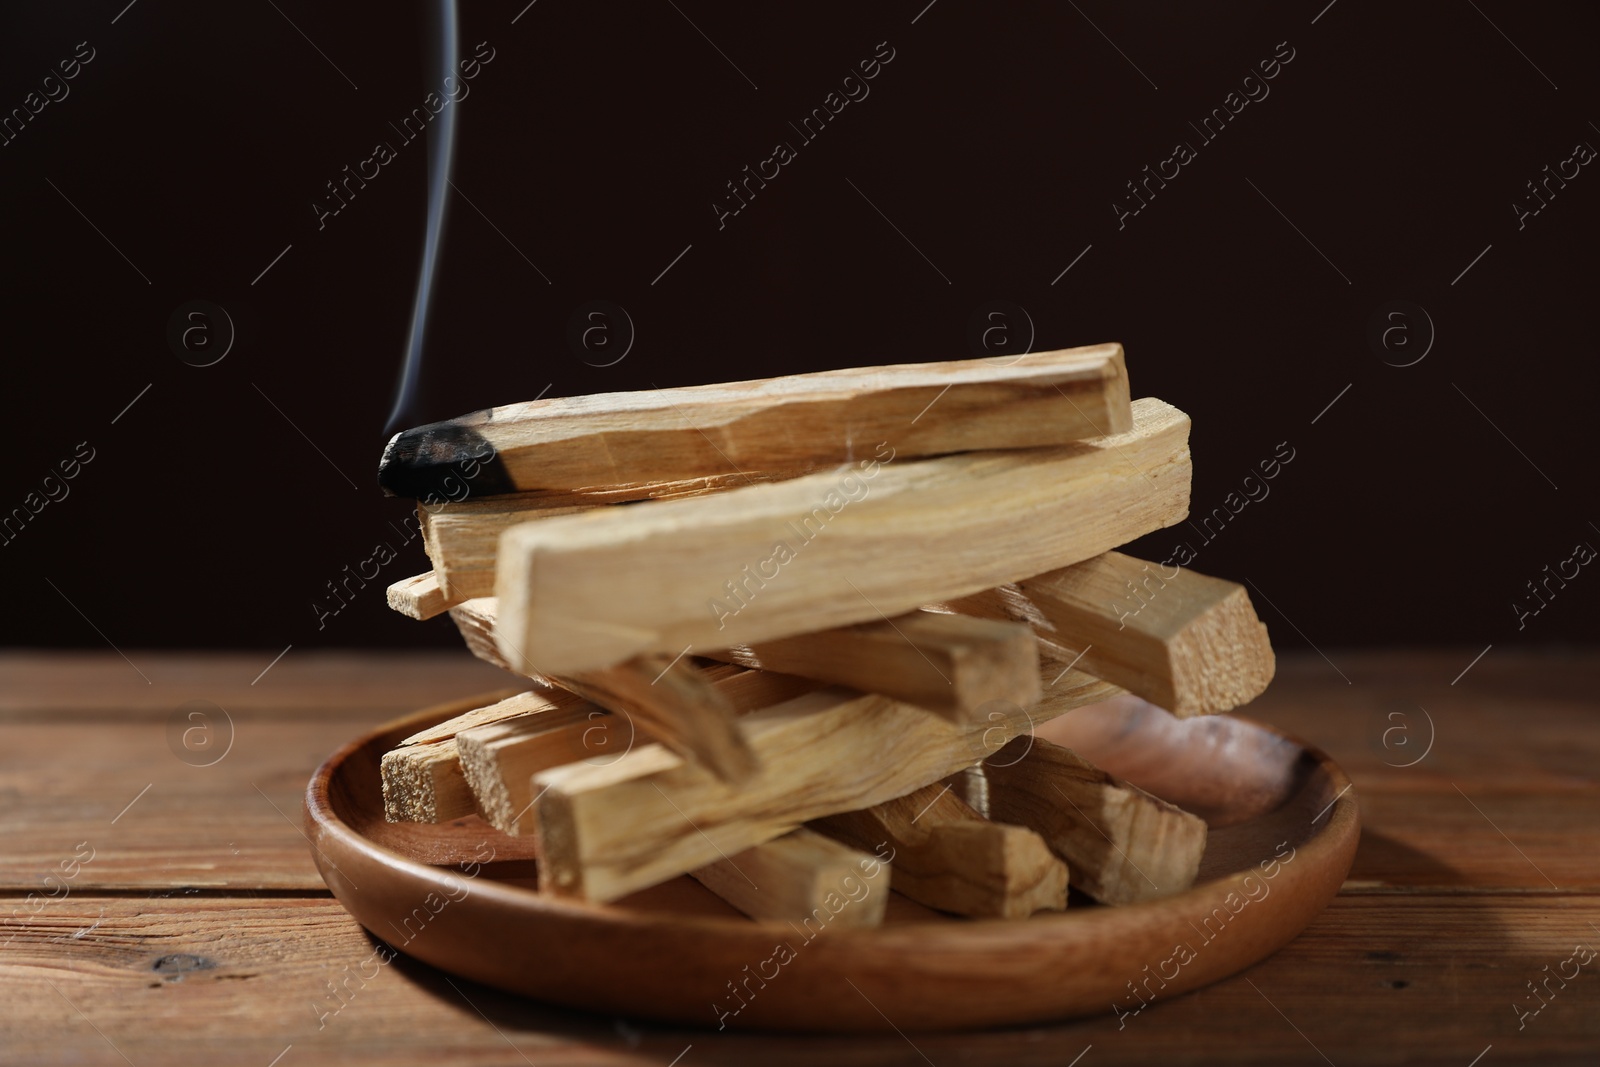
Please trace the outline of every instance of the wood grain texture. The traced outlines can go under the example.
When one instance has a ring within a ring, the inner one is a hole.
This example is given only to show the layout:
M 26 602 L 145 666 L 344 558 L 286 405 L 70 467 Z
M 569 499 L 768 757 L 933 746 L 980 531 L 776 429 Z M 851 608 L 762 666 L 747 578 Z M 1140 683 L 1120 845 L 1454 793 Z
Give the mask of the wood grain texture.
M 1179 567 L 1149 563 L 1113 550 L 1089 560 L 941 605 L 945 609 L 987 618 L 1023 620 L 1033 626 L 1041 638 L 1074 659 L 1083 670 L 1117 684 L 1180 716 L 1221 713 L 1248 703 L 1264 691 L 1274 675 L 1275 659 L 1268 635 L 1243 587 Z
M 748 667 L 768 669 L 887 696 L 961 722 L 981 717 L 980 710 L 995 700 L 1028 707 L 1042 696 L 1037 642 L 1030 628 L 1022 624 L 919 611 L 888 619 L 707 653 Z
M 882 924 L 891 884 L 888 865 L 870 851 L 858 851 L 803 826 L 791 832 L 689 872 L 694 879 L 752 919 L 792 922 L 807 930 L 874 927 Z
M 505 529 L 521 523 L 586 511 L 588 506 L 555 503 L 526 493 L 480 498 L 469 498 L 440 508 L 417 508 L 426 551 L 441 591 L 452 603 L 493 594 L 499 536 Z M 664 496 L 680 495 L 663 491 Z
M 530 785 L 532 775 L 543 770 L 592 758 L 610 758 L 652 740 L 625 717 L 610 715 L 590 703 L 582 702 L 564 714 L 521 718 L 474 728 L 457 735 L 455 741 L 463 775 L 484 820 L 509 835 L 534 834 L 533 806 L 536 796 Z
M 1018 582 L 1020 589 L 1053 624 L 1058 642 L 1086 651 L 1079 668 L 1117 684 L 1178 715 L 1215 714 L 1246 704 L 1267 688 L 1276 665 L 1269 638 L 1243 587 L 1178 567 L 1163 568 L 1115 551 L 1090 560 Z
M 629 718 L 680 755 L 703 764 L 724 781 L 743 781 L 756 771 L 756 758 L 733 724 L 734 709 L 726 697 L 718 693 L 710 677 L 684 657 L 685 649 L 674 655 L 637 656 L 602 669 L 547 676 L 520 653 L 504 656 L 497 639 L 498 609 L 496 598 L 473 598 L 449 610 L 469 650 L 486 661 L 528 677 L 545 686 L 566 689 L 607 710 Z
M 1034 829 L 1070 869 L 1072 886 L 1106 904 L 1128 904 L 1172 895 L 1193 885 L 1206 847 L 1207 831 L 1205 821 L 1102 771 L 1069 750 L 1036 736 L 1018 738 L 984 762 L 989 817 Z
M 1600 903 L 1591 897 L 1338 898 L 1301 938 L 1244 975 L 1186 996 L 1162 996 L 1120 1027 L 1115 1015 L 1038 1026 L 959 1034 L 913 1034 L 915 1052 L 899 1034 L 827 1036 L 741 1034 L 708 1025 L 698 1031 L 557 1008 L 455 978 L 401 955 L 386 965 L 374 942 L 333 899 L 131 898 L 83 893 L 64 901 L 22 929 L 0 909 L 0 985 L 8 994 L 8 1010 L 0 1015 L 0 1045 L 14 1062 L 116 1064 L 202 1063 L 219 1067 L 264 1067 L 291 1044 L 279 1067 L 292 1063 L 493 1067 L 530 1061 L 542 1067 L 636 1067 L 645 1062 L 692 1064 L 869 1067 L 931 1062 L 1063 1067 L 1092 1044 L 1080 1065 L 1227 1062 L 1263 1067 L 1324 1063 L 1316 1049 L 1335 1063 L 1406 1062 L 1464 1067 L 1490 1043 L 1495 1047 L 1480 1063 L 1587 1065 L 1600 1038 L 1600 1016 L 1581 984 L 1561 993 L 1521 1032 L 1511 1004 L 1541 967 L 1564 958 L 1600 917 Z
M 1128 387 L 1121 346 L 1113 344 L 1030 354 L 999 362 L 984 359 L 849 369 L 735 383 L 539 400 L 492 409 L 396 434 L 380 462 L 379 484 L 394 494 L 419 497 L 438 491 L 459 464 L 483 462 L 491 473 L 473 484 L 473 492 L 496 491 L 557 490 L 724 475 L 735 471 L 802 472 L 849 461 L 888 440 L 905 456 L 1053 445 L 1128 429 Z M 937 402 L 937 417 L 921 417 Z
M 574 707 L 584 702 L 574 695 L 530 691 L 518 694 L 494 694 L 502 698 L 486 705 L 476 704 L 442 723 L 406 738 L 382 758 L 381 771 L 385 818 L 391 822 L 441 823 L 477 812 L 479 805 L 463 771 L 456 738 L 464 730 L 534 715 L 545 718 L 564 706 Z
M 131 660 L 101 652 L 0 649 L 0 721 L 45 720 L 58 713 L 118 721 L 133 718 L 161 720 L 192 700 L 211 701 L 236 719 L 266 714 L 281 718 L 338 716 L 366 721 L 398 715 L 415 708 L 513 684 L 518 680 L 456 649 L 361 652 L 356 654 L 294 646 L 245 652 L 166 652 L 129 649 Z
M 1105 683 L 1078 674 L 1060 682 L 1045 700 L 1031 710 L 1012 709 L 976 725 L 957 725 L 883 697 L 826 689 L 744 717 L 739 726 L 762 761 L 763 772 L 735 791 L 659 746 L 645 746 L 608 765 L 581 764 L 554 768 L 534 776 L 533 789 L 542 795 L 535 809 L 542 855 L 541 889 L 593 901 L 609 901 L 787 832 L 812 819 L 888 800 L 980 761 L 996 747 L 1035 724 L 1117 691 Z
M 968 718 L 995 700 L 1028 707 L 1041 697 L 1037 640 L 1024 624 L 916 611 L 895 619 L 798 635 L 758 646 L 707 651 L 706 658 L 759 669 L 764 680 L 746 679 L 757 699 L 768 699 L 774 674 L 788 675 L 796 696 L 805 687 L 796 680 L 807 677 L 817 684 L 836 684 L 889 696 L 959 721 Z M 495 640 L 499 606 L 495 597 L 475 598 L 451 608 L 451 614 L 470 652 L 507 671 L 516 669 Z M 530 666 L 516 673 L 539 675 Z M 722 687 L 731 697 L 739 687 Z
M 895 890 L 933 909 L 974 918 L 1024 919 L 1041 910 L 1064 910 L 1067 905 L 1068 868 L 1037 834 L 1025 827 L 988 821 L 955 795 L 950 785 L 936 782 L 864 809 L 840 813 L 814 821 L 810 826 L 855 848 L 879 847 L 884 842 L 892 852 Z
M 680 654 L 640 655 L 605 669 L 556 677 L 559 684 L 595 704 L 628 719 L 677 755 L 702 767 L 722 782 L 736 784 L 748 781 L 759 769 L 759 758 L 737 726 L 734 704 L 716 688 L 710 671 L 704 671 Z M 710 670 L 737 673 L 739 668 L 721 665 Z
M 447 592 L 452 603 L 472 598 L 493 596 L 499 540 L 506 528 L 525 522 L 581 512 L 606 505 L 645 499 L 670 499 L 693 496 L 774 480 L 778 477 L 737 474 L 682 480 L 591 487 L 583 490 L 505 494 L 465 499 L 444 507 L 417 509 L 425 547 L 441 588 Z
M 747 644 L 879 619 L 1077 562 L 1186 516 L 1190 478 L 1187 417 L 1161 400 L 1135 402 L 1133 431 L 1070 445 L 889 463 L 873 459 L 848 469 L 687 500 L 661 501 L 522 524 L 502 535 L 497 581 L 498 641 L 507 660 L 535 663 L 547 673 L 601 668 L 634 655 Z
M 387 602 L 390 608 L 410 618 L 422 621 L 432 618 L 446 611 L 454 601 L 446 595 L 441 587 L 440 580 L 434 570 L 392 583 L 386 590 Z
M 465 729 L 454 736 L 462 773 L 484 819 L 507 835 L 536 837 L 535 793 L 531 776 L 548 769 L 585 760 L 615 761 L 635 748 L 655 742 L 646 723 L 626 713 L 608 714 L 594 704 L 581 702 L 568 713 L 518 717 Z M 719 664 L 706 669 L 705 676 L 736 714 L 785 702 L 816 688 L 816 684 L 805 679 Z

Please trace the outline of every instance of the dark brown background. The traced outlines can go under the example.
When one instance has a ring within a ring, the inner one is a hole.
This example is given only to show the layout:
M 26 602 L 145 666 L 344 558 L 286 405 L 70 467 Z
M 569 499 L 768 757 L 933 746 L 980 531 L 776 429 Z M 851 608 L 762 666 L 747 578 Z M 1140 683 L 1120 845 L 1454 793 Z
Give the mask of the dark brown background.
M 451 207 L 421 399 L 411 423 L 520 399 L 967 355 L 970 317 L 994 299 L 1026 308 L 1040 349 L 1118 339 L 1127 347 L 1136 395 L 1158 394 L 1194 416 L 1195 512 L 1210 511 L 1285 440 L 1296 458 L 1209 546 L 1180 526 L 1138 546 L 1158 558 L 1189 538 L 1199 570 L 1251 583 L 1279 647 L 1404 643 L 1520 644 L 1594 640 L 1600 577 L 1583 572 L 1519 633 L 1511 601 L 1582 539 L 1600 547 L 1590 390 L 1595 343 L 1593 242 L 1600 182 L 1587 168 L 1520 232 L 1511 203 L 1581 139 L 1600 146 L 1592 53 L 1597 17 L 1587 5 L 1309 3 L 897 5 L 581 4 L 514 0 L 464 12 L 462 42 L 496 49 L 459 108 L 457 161 Z M 417 625 L 386 610 L 381 585 L 424 568 L 415 543 L 320 632 L 311 605 L 327 581 L 369 556 L 407 506 L 381 497 L 374 479 L 416 281 L 426 189 L 425 151 L 412 144 L 319 232 L 311 202 L 426 94 L 426 8 L 391 5 L 109 3 L 10 9 L 0 33 L 0 110 L 7 113 L 84 39 L 97 56 L 0 156 L 0 202 L 5 203 L 6 443 L 0 513 L 17 506 L 81 440 L 97 451 L 70 488 L 0 551 L 9 597 L 0 643 L 87 647 L 455 644 L 447 619 Z M 896 56 L 813 144 L 720 232 L 710 205 L 743 165 L 755 163 L 883 40 Z M 230 355 L 207 369 L 181 363 L 165 340 L 169 315 L 192 298 L 223 305 L 239 329 Z M 599 298 L 627 308 L 637 339 L 615 367 L 589 367 L 565 339 L 573 309 Z M 1424 361 L 1388 367 L 1366 337 L 1372 314 L 1397 299 L 1425 307 L 1438 338 Z M 1296 56 L 1215 142 L 1202 147 L 1189 128 L 1286 40 Z M 1110 203 L 1182 138 L 1199 156 L 1120 232 Z

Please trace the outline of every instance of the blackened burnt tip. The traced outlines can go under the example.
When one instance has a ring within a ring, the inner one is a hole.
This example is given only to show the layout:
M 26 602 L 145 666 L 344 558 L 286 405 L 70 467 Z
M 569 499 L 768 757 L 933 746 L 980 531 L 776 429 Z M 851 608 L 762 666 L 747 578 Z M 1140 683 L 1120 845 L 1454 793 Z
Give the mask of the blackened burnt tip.
M 388 442 L 380 459 L 378 481 L 386 495 L 422 500 L 455 500 L 516 491 L 496 449 L 482 434 L 458 421 L 446 421 L 400 431 Z

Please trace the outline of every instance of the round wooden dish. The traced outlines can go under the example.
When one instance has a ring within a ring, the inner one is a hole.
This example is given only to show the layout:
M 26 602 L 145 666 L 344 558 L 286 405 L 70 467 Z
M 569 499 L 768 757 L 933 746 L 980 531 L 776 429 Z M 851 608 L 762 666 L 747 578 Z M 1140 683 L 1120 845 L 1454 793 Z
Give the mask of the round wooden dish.
M 1212 830 L 1196 886 L 1163 900 L 1116 908 L 1083 904 L 1018 922 L 948 919 L 895 897 L 880 929 L 826 929 L 811 941 L 789 924 L 750 922 L 687 877 L 606 906 L 575 903 L 535 894 L 528 841 L 500 835 L 475 817 L 440 826 L 383 823 L 378 760 L 396 741 L 463 709 L 457 706 L 428 709 L 356 740 L 327 759 L 307 788 L 306 821 L 316 863 L 333 893 L 364 927 L 393 947 L 460 976 L 562 1005 L 697 1026 L 845 1032 L 974 1028 L 1137 1009 L 1145 999 L 1165 999 L 1236 973 L 1290 942 L 1333 897 L 1351 866 L 1359 833 L 1358 807 L 1343 771 L 1322 752 L 1245 719 L 1223 716 L 1180 720 L 1131 699 L 1072 711 L 1039 730 L 1100 766 L 1206 818 Z

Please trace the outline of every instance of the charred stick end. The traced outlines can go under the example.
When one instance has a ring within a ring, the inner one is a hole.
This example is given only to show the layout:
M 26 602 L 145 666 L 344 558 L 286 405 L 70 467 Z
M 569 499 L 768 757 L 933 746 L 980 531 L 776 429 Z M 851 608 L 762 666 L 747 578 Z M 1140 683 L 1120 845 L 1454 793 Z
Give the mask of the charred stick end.
M 401 431 L 389 441 L 380 460 L 378 480 L 386 495 L 422 500 L 460 500 L 469 497 L 515 492 L 517 488 L 493 444 L 476 430 L 458 420 L 449 420 Z

